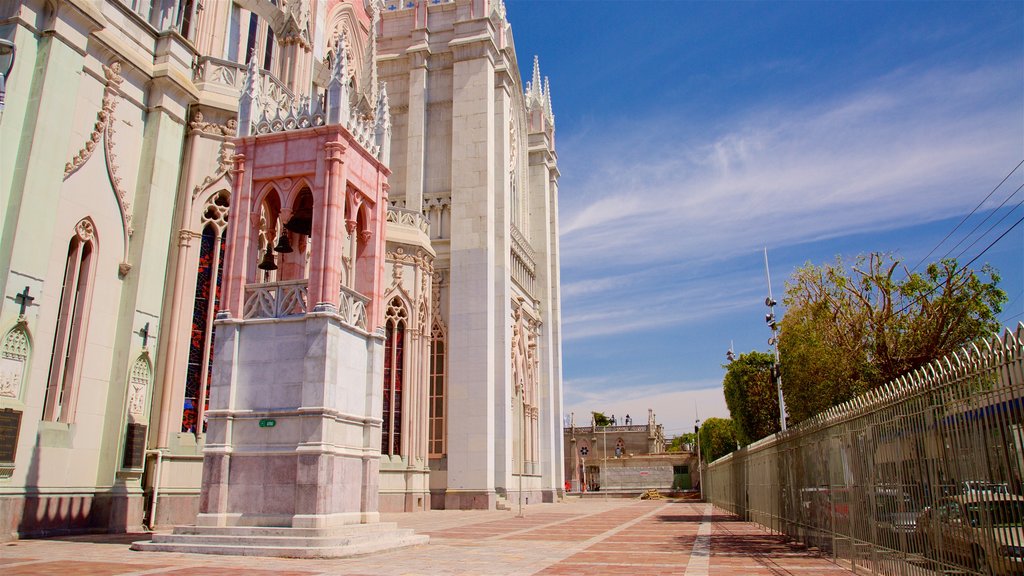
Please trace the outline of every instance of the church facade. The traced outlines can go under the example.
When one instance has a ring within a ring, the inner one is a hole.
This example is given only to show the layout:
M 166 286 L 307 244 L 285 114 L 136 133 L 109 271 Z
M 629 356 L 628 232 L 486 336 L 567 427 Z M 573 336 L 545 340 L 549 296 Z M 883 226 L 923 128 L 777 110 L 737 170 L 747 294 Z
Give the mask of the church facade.
M 217 346 L 233 340 L 222 310 L 287 317 L 312 307 L 313 280 L 348 295 L 355 327 L 361 302 L 369 357 L 363 361 L 371 392 L 372 465 L 380 512 L 432 508 L 494 508 L 503 500 L 552 501 L 563 488 L 557 206 L 558 174 L 550 91 L 534 60 L 529 81 L 523 82 L 503 4 L 486 0 L 361 1 L 23 0 L 0 3 L 0 34 L 18 47 L 0 122 L 0 203 L 3 207 L 0 260 L 0 539 L 31 534 L 193 523 L 199 510 L 204 458 L 218 442 L 207 437 L 209 421 L 216 418 Z M 346 137 L 377 153 L 372 162 L 350 162 L 337 155 L 335 180 L 361 183 L 340 195 L 337 249 L 321 250 L 309 192 L 324 187 L 322 171 L 275 165 L 306 157 L 328 165 L 303 139 L 283 140 L 248 171 L 238 165 L 247 130 L 296 128 L 327 102 L 327 88 L 342 67 L 347 103 Z M 251 277 L 235 277 L 224 248 L 244 230 L 256 257 Z M 241 177 L 256 191 L 261 167 L 276 173 L 273 194 L 261 188 L 241 218 L 233 218 Z M 247 75 L 255 80 L 262 118 L 239 128 L 239 104 Z M 367 250 L 383 254 L 379 283 L 357 292 L 357 278 L 367 278 Z M 358 187 L 387 205 L 380 223 L 361 212 Z M 280 372 L 265 392 L 286 398 L 290 375 L 309 369 L 308 362 Z M 265 439 L 288 432 L 266 417 Z M 288 338 L 269 338 L 264 345 L 288 347 Z M 275 350 L 252 350 L 250 357 L 272 357 Z

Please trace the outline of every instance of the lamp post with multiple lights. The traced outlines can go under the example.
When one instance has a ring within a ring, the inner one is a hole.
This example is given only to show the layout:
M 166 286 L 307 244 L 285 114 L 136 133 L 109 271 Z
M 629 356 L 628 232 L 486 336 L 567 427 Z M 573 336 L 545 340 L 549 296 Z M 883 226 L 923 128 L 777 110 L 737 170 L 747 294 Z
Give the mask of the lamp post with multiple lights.
M 776 383 L 777 387 L 779 410 L 780 431 L 787 431 L 786 414 L 785 406 L 781 382 L 781 364 L 778 343 L 778 327 L 774 307 L 778 304 L 772 297 L 770 274 L 768 263 L 767 249 L 765 248 L 764 253 L 766 274 L 768 289 L 768 295 L 765 300 L 765 305 L 769 310 L 765 317 L 765 320 L 772 332 L 772 336 L 768 341 L 774 348 L 775 358 L 775 362 L 772 368 L 772 378 Z
M 7 82 L 13 69 L 16 52 L 16 45 L 11 41 L 0 38 L 0 114 L 4 110 L 6 87 Z

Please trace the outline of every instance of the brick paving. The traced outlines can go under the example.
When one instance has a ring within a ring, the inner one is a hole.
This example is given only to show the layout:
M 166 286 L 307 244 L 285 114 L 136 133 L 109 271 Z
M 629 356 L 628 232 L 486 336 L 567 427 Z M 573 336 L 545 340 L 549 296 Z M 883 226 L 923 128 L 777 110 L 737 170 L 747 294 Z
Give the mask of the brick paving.
M 321 560 L 239 557 L 129 551 L 129 541 L 147 539 L 145 534 L 123 535 L 92 535 L 0 543 L 0 572 L 3 576 L 78 575 L 128 576 L 205 575 L 213 576 L 434 575 L 586 575 L 775 576 L 839 576 L 853 573 L 750 523 L 741 522 L 707 504 L 615 499 L 570 499 L 564 503 L 527 506 L 523 519 L 508 511 L 445 511 L 384 515 L 383 519 L 431 536 L 429 545 L 358 558 Z

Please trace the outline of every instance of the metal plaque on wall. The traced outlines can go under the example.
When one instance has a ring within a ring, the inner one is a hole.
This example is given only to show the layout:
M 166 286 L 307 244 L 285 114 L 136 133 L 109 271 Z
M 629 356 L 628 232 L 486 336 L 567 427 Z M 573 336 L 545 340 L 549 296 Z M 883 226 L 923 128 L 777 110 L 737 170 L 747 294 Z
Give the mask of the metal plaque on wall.
M 0 411 L 0 463 L 14 463 L 15 459 L 19 435 L 22 412 L 11 409 L 4 409 Z
M 141 469 L 144 465 L 146 434 L 147 427 L 143 424 L 135 423 L 129 423 L 127 426 L 122 467 L 128 469 Z

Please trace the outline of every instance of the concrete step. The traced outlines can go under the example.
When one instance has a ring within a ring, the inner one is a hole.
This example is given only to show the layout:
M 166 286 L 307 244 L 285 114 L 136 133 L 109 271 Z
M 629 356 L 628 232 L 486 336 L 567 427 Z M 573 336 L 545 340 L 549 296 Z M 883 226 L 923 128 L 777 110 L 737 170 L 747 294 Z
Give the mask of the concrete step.
M 357 525 L 319 530 L 305 529 L 251 527 L 177 527 L 172 534 L 153 534 L 153 540 L 136 542 L 131 545 L 131 550 L 247 556 L 266 556 L 300 558 L 339 558 L 376 553 L 411 546 L 426 544 L 429 540 L 429 536 L 416 534 L 410 529 L 396 529 L 394 523 L 385 523 L 383 527 L 378 524 Z
M 352 535 L 337 535 L 317 537 L 303 536 L 256 536 L 234 535 L 186 534 L 154 534 L 152 540 L 154 544 L 212 545 L 281 547 L 296 547 L 333 548 L 347 546 L 355 546 L 378 541 L 383 534 L 386 538 L 396 538 L 401 539 L 414 534 L 413 530 L 403 530 L 385 534 L 381 532 Z
M 249 526 L 175 526 L 172 534 L 191 535 L 257 536 L 264 537 L 314 537 L 341 536 L 361 534 L 370 534 L 398 530 L 396 522 L 379 522 L 378 523 L 345 525 L 326 528 L 304 528 Z

